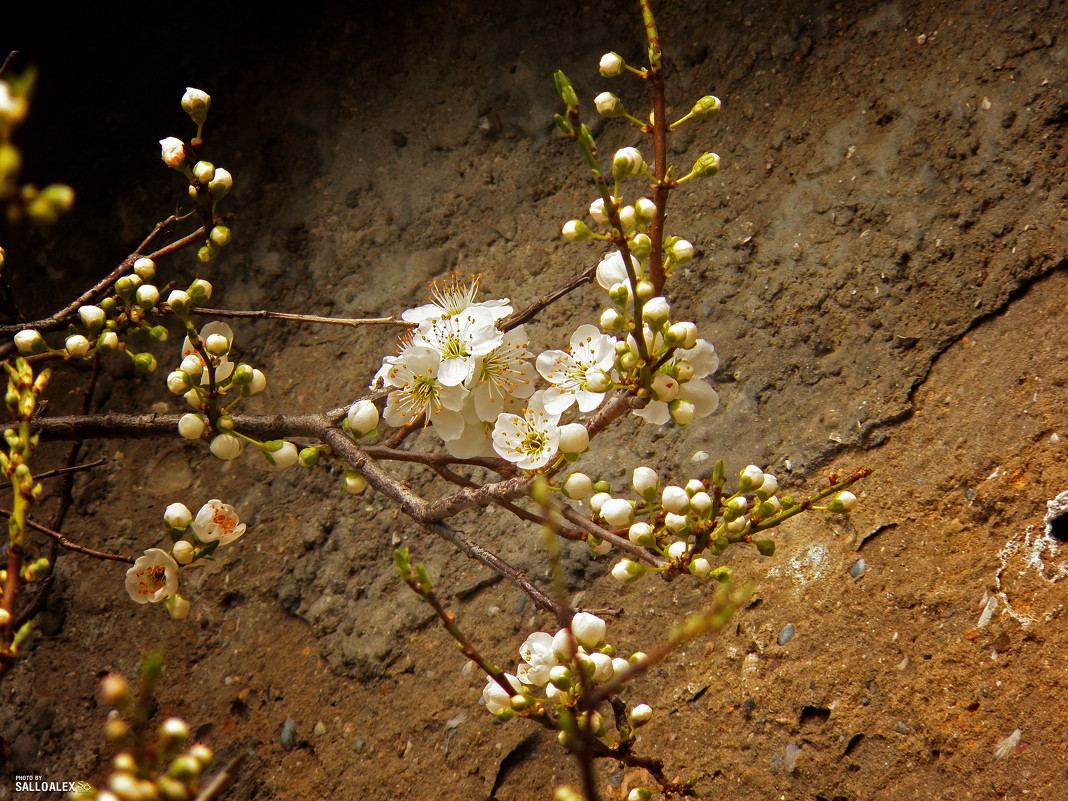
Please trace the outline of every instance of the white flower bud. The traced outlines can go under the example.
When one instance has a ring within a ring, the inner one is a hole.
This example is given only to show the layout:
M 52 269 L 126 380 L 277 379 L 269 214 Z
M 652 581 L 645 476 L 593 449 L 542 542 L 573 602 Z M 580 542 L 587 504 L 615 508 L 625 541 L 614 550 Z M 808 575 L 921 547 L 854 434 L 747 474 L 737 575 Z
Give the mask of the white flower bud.
M 601 506 L 600 515 L 609 525 L 616 528 L 628 526 L 633 522 L 634 508 L 631 502 L 624 499 L 610 498 Z
M 692 176 L 700 178 L 712 177 L 717 174 L 720 168 L 720 159 L 718 155 L 710 152 L 706 152 L 696 161 L 692 169 Z
M 100 335 L 97 341 L 96 348 L 97 352 L 104 353 L 113 351 L 118 348 L 119 342 L 117 334 L 112 331 L 107 331 Z
M 592 490 L 592 481 L 586 474 L 579 472 L 571 474 L 562 486 L 562 491 L 569 499 L 581 501 L 587 497 Z
M 631 238 L 630 250 L 633 256 L 641 260 L 645 260 L 650 255 L 652 248 L 652 242 L 649 236 L 643 233 L 638 233 Z
M 639 174 L 644 166 L 644 160 L 639 151 L 633 147 L 625 147 L 617 151 L 613 158 L 612 174 L 615 181 L 622 181 Z
M 613 657 L 611 661 L 613 673 L 614 676 L 618 675 L 630 667 L 630 663 L 626 660 L 620 657 Z
M 192 520 L 192 515 L 186 506 L 181 503 L 172 503 L 166 507 L 163 517 L 166 524 L 172 529 L 176 531 L 184 531 Z
M 185 619 L 189 614 L 191 610 L 191 605 L 188 600 L 179 594 L 171 595 L 166 601 L 165 605 L 171 617 L 177 620 Z M 138 798 L 149 798 L 153 797 L 154 788 L 151 783 L 146 781 L 142 785 Z M 98 801 L 102 801 L 102 796 L 98 796 Z
M 676 560 L 680 559 L 686 555 L 689 549 L 687 543 L 683 541 L 675 541 L 668 547 L 668 554 L 669 558 Z
M 215 225 L 212 229 L 208 237 L 214 245 L 218 247 L 224 247 L 231 242 L 232 235 L 230 230 L 227 226 L 221 225 Z
M 193 168 L 193 173 L 198 182 L 202 184 L 206 184 L 210 182 L 214 176 L 215 172 L 215 168 L 213 164 L 207 161 L 197 161 Z
M 605 310 L 600 317 L 599 325 L 602 331 L 606 333 L 614 333 L 622 330 L 626 326 L 626 321 L 622 314 L 616 310 L 611 308 Z
M 650 199 L 642 197 L 637 200 L 634 205 L 637 216 L 639 221 L 645 224 L 649 223 L 656 217 L 657 208 L 654 202 Z
M 607 492 L 597 492 L 590 498 L 589 503 L 591 509 L 595 514 L 599 514 L 604 504 L 613 497 Z
M 689 520 L 687 516 L 670 512 L 665 515 L 664 525 L 669 531 L 675 534 L 679 534 L 687 529 L 689 525 Z
M 690 505 L 691 509 L 699 513 L 704 513 L 711 507 L 712 503 L 711 495 L 710 497 L 707 492 L 701 491 L 694 494 L 690 500 Z
M 746 493 L 754 491 L 758 489 L 762 486 L 764 479 L 764 471 L 759 467 L 755 465 L 749 465 L 741 471 L 739 482 L 739 492 Z
M 191 302 L 198 304 L 206 303 L 210 299 L 212 292 L 212 285 L 207 281 L 203 279 L 197 278 L 191 284 L 187 291 L 190 298 Z
M 651 719 L 653 711 L 648 704 L 642 703 L 635 706 L 630 712 L 628 717 L 632 725 L 636 727 L 642 725 Z
M 589 214 L 594 220 L 596 222 L 600 224 L 608 224 L 609 220 L 608 216 L 604 210 L 604 199 L 599 197 L 592 202 L 589 207 Z
M 185 160 L 185 146 L 181 139 L 174 137 L 168 137 L 159 141 L 162 159 L 167 166 L 176 169 L 180 167 Z
M 266 457 L 269 454 L 270 459 L 273 459 L 272 467 L 279 469 L 284 469 L 297 463 L 299 459 L 298 451 L 295 445 L 291 442 L 284 440 L 278 449 L 264 452 Z
M 664 373 L 657 373 L 652 382 L 651 387 L 655 400 L 667 403 L 669 403 L 677 398 L 679 393 L 679 384 L 677 380 L 671 376 Z
M 206 337 L 204 343 L 205 349 L 210 355 L 218 357 L 226 355 L 230 348 L 230 342 L 228 338 L 221 334 L 211 334 Z
M 600 74 L 604 77 L 614 77 L 620 75 L 624 68 L 624 61 L 621 56 L 614 52 L 609 52 L 602 56 L 599 63 L 599 68 Z
M 350 430 L 365 436 L 376 429 L 379 423 L 379 411 L 373 402 L 367 399 L 363 399 L 354 403 L 350 408 L 347 415 L 347 420 Z
M 166 381 L 169 390 L 172 394 L 179 395 L 184 395 L 190 388 L 190 376 L 179 369 L 168 374 Z
M 209 190 L 214 200 L 218 201 L 228 193 L 232 187 L 233 181 L 231 173 L 227 170 L 223 168 L 216 168 L 212 179 L 209 183 Z
M 855 495 L 849 491 L 841 491 L 828 505 L 828 510 L 835 513 L 842 514 L 848 514 L 855 506 L 857 499 Z
M 584 388 L 593 393 L 605 393 L 609 388 L 611 383 L 607 374 L 600 368 L 593 367 L 586 370 L 584 374 Z
M 632 583 L 641 577 L 645 570 L 640 564 L 627 559 L 623 559 L 612 568 L 611 573 L 612 577 L 622 584 L 626 585 Z
M 95 335 L 101 330 L 106 320 L 106 316 L 103 310 L 99 307 L 92 305 L 86 305 L 80 307 L 78 311 L 80 319 L 90 335 Z
M 670 312 L 670 305 L 666 299 L 661 296 L 649 298 L 645 303 L 642 310 L 642 318 L 653 330 L 662 328 L 669 318 Z
M 345 491 L 354 494 L 360 494 L 369 486 L 363 476 L 356 472 L 352 471 L 347 471 L 345 475 Z
M 634 207 L 630 205 L 626 205 L 621 208 L 619 212 L 620 220 L 625 230 L 630 230 L 636 227 L 637 223 L 637 216 Z
M 240 440 L 233 436 L 228 434 L 219 434 L 213 438 L 210 444 L 210 450 L 213 455 L 222 460 L 227 461 L 233 460 L 239 456 L 242 448 L 242 444 Z
M 156 270 L 154 261 L 146 257 L 141 257 L 136 259 L 133 265 L 134 273 L 145 282 L 150 282 L 154 279 Z
M 689 241 L 682 239 L 678 239 L 672 246 L 670 252 L 677 264 L 684 264 L 692 260 L 694 256 L 694 247 Z
M 633 473 L 632 484 L 633 488 L 637 494 L 647 500 L 656 492 L 659 485 L 659 479 L 657 473 L 647 466 L 641 466 L 634 469 Z
M 89 339 L 79 333 L 68 337 L 65 341 L 65 348 L 70 358 L 83 358 L 88 354 L 90 347 Z
M 587 539 L 587 544 L 591 551 L 592 552 L 597 555 L 604 555 L 610 552 L 612 547 L 608 541 L 598 539 L 592 535 L 589 535 Z
M 199 439 L 204 433 L 206 426 L 202 418 L 198 415 L 190 413 L 184 413 L 179 421 L 178 428 L 180 436 L 187 439 L 194 440 Z
M 43 352 L 48 348 L 39 332 L 33 329 L 25 329 L 17 333 L 14 338 L 15 344 L 20 354 L 25 355 L 32 355 Z
M 571 624 L 571 630 L 578 644 L 588 649 L 593 649 L 604 643 L 606 628 L 606 622 L 595 615 L 585 612 L 579 612 L 573 618 Z
M 692 560 L 689 567 L 691 574 L 700 579 L 707 578 L 711 571 L 711 564 L 704 557 L 699 557 Z
M 589 446 L 589 437 L 588 432 L 585 426 L 579 423 L 571 423 L 559 427 L 560 436 L 559 441 L 559 451 L 564 454 L 580 454 L 586 451 Z
M 763 481 L 756 493 L 757 497 L 762 500 L 766 500 L 777 494 L 779 487 L 778 482 L 775 476 L 769 473 L 764 473 L 763 477 Z
M 565 239 L 570 242 L 580 242 L 586 240 L 592 235 L 592 231 L 581 221 L 576 219 L 567 221 L 562 228 L 562 233 Z
M 594 100 L 595 106 L 598 113 L 602 116 L 608 118 L 614 118 L 622 116 L 625 113 L 622 101 L 615 94 L 608 92 L 604 92 L 597 95 Z
M 662 492 L 662 504 L 665 510 L 679 514 L 685 513 L 689 506 L 690 502 L 689 496 L 684 489 L 675 485 L 669 485 L 664 488 Z
M 628 538 L 635 544 L 648 547 L 653 545 L 655 541 L 653 535 L 653 528 L 648 522 L 638 521 L 631 525 L 628 532 Z
M 248 393 L 250 397 L 263 392 L 266 387 L 266 379 L 264 373 L 258 369 L 253 369 L 253 375 L 251 380 L 245 389 Z
M 553 653 L 556 658 L 563 661 L 570 660 L 574 655 L 574 648 L 573 639 L 568 629 L 561 629 L 553 636 L 552 645 Z
M 171 554 L 175 561 L 180 565 L 187 565 L 193 561 L 195 554 L 195 550 L 192 544 L 185 540 L 179 540 L 172 548 Z
M 748 509 L 748 501 L 743 497 L 734 497 L 728 501 L 727 506 L 728 514 L 736 516 L 745 513 Z
M 681 399 L 677 399 L 669 404 L 669 412 L 673 420 L 679 425 L 687 425 L 692 421 L 696 413 L 696 409 L 693 403 Z
M 748 524 L 748 519 L 744 516 L 735 519 L 727 523 L 725 527 L 728 532 L 732 534 L 742 533 Z
M 142 309 L 147 311 L 155 306 L 159 298 L 159 294 L 158 290 L 154 285 L 148 284 L 144 284 L 137 289 L 135 297 L 136 302 Z
M 192 87 L 187 87 L 181 99 L 181 107 L 199 127 L 204 124 L 210 106 L 211 98 L 206 92 Z
M 767 500 L 762 502 L 760 506 L 760 516 L 763 520 L 777 515 L 781 510 L 781 503 L 778 498 L 773 496 Z

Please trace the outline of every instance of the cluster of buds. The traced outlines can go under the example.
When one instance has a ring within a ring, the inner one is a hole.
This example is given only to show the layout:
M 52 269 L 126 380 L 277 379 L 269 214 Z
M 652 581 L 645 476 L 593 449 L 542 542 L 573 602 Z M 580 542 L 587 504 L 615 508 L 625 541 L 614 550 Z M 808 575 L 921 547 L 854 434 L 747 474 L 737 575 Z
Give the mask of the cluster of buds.
M 217 212 L 217 204 L 232 190 L 233 178 L 229 171 L 199 158 L 203 129 L 211 102 L 210 96 L 202 90 L 188 87 L 181 101 L 181 106 L 197 126 L 197 134 L 188 145 L 177 137 L 168 137 L 160 141 L 162 159 L 167 166 L 182 173 L 189 181 L 188 193 L 196 202 L 209 225 L 207 240 L 197 253 L 201 262 L 209 262 L 215 258 L 218 249 L 231 243 L 231 232 Z
M 29 96 L 33 86 L 35 74 L 30 70 L 9 80 L 0 79 L 0 202 L 5 205 L 7 218 L 12 221 L 25 218 L 34 223 L 42 225 L 53 225 L 62 213 L 73 207 L 74 193 L 70 186 L 63 184 L 52 184 L 40 189 L 32 184 L 19 185 L 18 177 L 22 164 L 21 153 L 13 142 L 14 131 L 25 120 L 29 107 Z
M 567 747 L 574 746 L 578 732 L 587 731 L 613 748 L 634 739 L 635 730 L 652 718 L 652 709 L 645 703 L 634 705 L 623 715 L 614 716 L 615 736 L 609 735 L 608 726 L 603 716 L 595 710 L 579 711 L 583 699 L 596 689 L 613 681 L 613 695 L 635 671 L 634 667 L 646 657 L 638 651 L 626 659 L 618 655 L 616 649 L 605 641 L 606 622 L 595 615 L 580 611 L 574 617 L 569 627 L 559 630 L 555 635 L 544 632 L 533 632 L 520 647 L 520 661 L 515 673 L 504 673 L 502 683 L 490 675 L 483 691 L 483 700 L 488 710 L 503 722 L 515 717 L 531 717 L 556 728 L 561 743 Z
M 69 801 L 143 801 L 148 798 L 165 801 L 190 801 L 201 794 L 206 772 L 213 761 L 213 753 L 206 745 L 191 742 L 189 727 L 180 717 L 165 718 L 152 733 L 149 721 L 153 712 L 152 692 L 162 670 L 162 659 L 157 655 L 149 655 L 142 664 L 141 687 L 134 691 L 123 676 L 111 673 L 102 680 L 99 693 L 102 704 L 112 709 L 104 726 L 106 740 L 117 752 L 111 762 L 111 770 L 106 780 L 106 790 L 89 787 L 69 793 Z
M 126 591 L 134 601 L 141 604 L 163 602 L 171 616 L 176 619 L 184 619 L 190 613 L 190 602 L 179 593 L 181 570 L 200 560 L 212 557 L 217 548 L 232 543 L 244 534 L 247 526 L 240 521 L 233 507 L 213 498 L 202 506 L 194 518 L 185 504 L 173 503 L 166 508 L 163 519 L 171 544 L 169 549 L 153 548 L 146 550 L 127 572 L 125 582 Z

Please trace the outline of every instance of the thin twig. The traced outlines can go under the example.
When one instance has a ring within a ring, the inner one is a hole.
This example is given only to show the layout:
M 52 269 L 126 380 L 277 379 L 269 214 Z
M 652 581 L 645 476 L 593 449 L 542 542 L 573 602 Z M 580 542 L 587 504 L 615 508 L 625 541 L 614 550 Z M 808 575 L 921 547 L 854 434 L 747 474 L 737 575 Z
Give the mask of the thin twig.
M 95 461 L 62 468 L 58 468 L 34 475 L 34 481 L 44 480 L 90 470 L 108 463 L 107 458 L 101 458 Z M 4 482 L 0 484 L 0 489 L 6 489 L 12 486 L 10 482 Z
M 61 533 L 27 518 L 26 526 L 50 537 L 66 549 L 104 560 L 121 562 L 131 564 L 135 562 L 135 558 L 101 551 L 84 546 L 74 542 Z M 0 508 L 0 517 L 10 518 L 11 514 L 10 510 Z
M 233 780 L 236 776 L 237 770 L 244 762 L 250 752 L 246 751 L 239 754 L 224 767 L 199 794 L 195 801 L 211 801 L 219 796 Z
M 302 314 L 264 310 L 232 310 L 201 307 L 194 307 L 189 310 L 194 314 L 207 315 L 228 318 L 241 318 L 270 319 L 336 325 L 352 327 L 375 326 L 392 326 L 408 328 L 417 328 L 418 324 L 399 320 L 391 316 L 376 318 L 337 318 L 306 314 Z

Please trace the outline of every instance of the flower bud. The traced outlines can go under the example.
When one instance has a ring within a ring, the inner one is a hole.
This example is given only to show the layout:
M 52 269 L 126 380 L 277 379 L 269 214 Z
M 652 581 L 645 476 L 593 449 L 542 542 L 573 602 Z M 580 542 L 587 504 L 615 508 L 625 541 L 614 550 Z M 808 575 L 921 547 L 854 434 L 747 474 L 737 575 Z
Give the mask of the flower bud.
M 855 506 L 857 499 L 855 495 L 849 491 L 841 491 L 834 499 L 829 502 L 827 507 L 829 511 L 839 514 L 848 514 Z
M 648 235 L 643 233 L 639 233 L 634 236 L 630 243 L 630 250 L 633 256 L 640 260 L 644 260 L 650 255 L 652 248 L 652 242 Z
M 643 320 L 652 328 L 655 330 L 661 329 L 668 321 L 670 314 L 670 306 L 665 297 L 658 296 L 648 299 L 643 306 L 642 313 Z
M 83 358 L 88 354 L 90 347 L 89 339 L 79 333 L 68 337 L 65 341 L 65 348 L 70 358 Z
M 711 177 L 716 175 L 720 168 L 720 159 L 718 155 L 710 152 L 706 152 L 696 161 L 692 169 L 692 173 L 695 177 L 702 178 Z
M 632 524 L 628 531 L 628 538 L 635 544 L 646 547 L 652 547 L 655 543 L 652 526 L 647 522 L 643 521 L 639 521 Z
M 631 502 L 624 499 L 610 498 L 601 506 L 600 515 L 610 526 L 616 528 L 628 526 L 633 522 L 634 512 L 634 508 Z
M 204 125 L 208 111 L 210 107 L 211 98 L 206 92 L 192 87 L 187 87 L 181 99 L 181 107 L 191 118 L 195 124 L 199 127 Z
M 562 454 L 580 454 L 585 452 L 589 446 L 589 435 L 585 426 L 580 423 L 570 423 L 560 427 L 559 449 Z
M 679 239 L 670 247 L 670 253 L 675 260 L 677 264 L 684 264 L 692 260 L 694 256 L 694 248 L 691 242 L 684 239 Z
M 231 240 L 231 233 L 229 227 L 222 225 L 215 225 L 212 229 L 208 237 L 214 245 L 218 247 L 223 247 L 229 244 Z
M 609 52 L 602 56 L 599 63 L 599 72 L 604 77 L 614 77 L 619 75 L 623 71 L 625 63 L 622 57 L 614 52 Z
M 172 503 L 166 507 L 163 517 L 166 524 L 169 528 L 175 531 L 184 531 L 192 520 L 192 515 L 186 506 L 181 503 Z
M 612 174 L 615 181 L 620 182 L 640 174 L 644 164 L 644 160 L 639 151 L 633 147 L 625 147 L 617 151 L 613 157 Z
M 274 467 L 278 469 L 283 469 L 297 463 L 299 458 L 297 449 L 295 445 L 288 441 L 281 440 L 266 443 L 266 448 L 263 452 L 269 463 Z
M 580 612 L 573 617 L 571 624 L 571 630 L 578 644 L 588 649 L 592 649 L 604 643 L 606 624 L 604 620 L 590 613 Z
M 689 528 L 689 520 L 687 516 L 669 512 L 665 516 L 664 525 L 672 534 L 680 535 Z
M 211 196 L 214 201 L 218 201 L 228 194 L 232 187 L 233 181 L 231 173 L 227 170 L 223 168 L 216 168 L 212 179 L 209 183 L 209 189 Z
M 230 348 L 230 340 L 225 336 L 221 334 L 209 334 L 204 341 L 205 350 L 212 356 L 221 357 L 227 354 Z
M 121 674 L 108 674 L 101 682 L 99 691 L 101 699 L 106 707 L 117 707 L 127 702 L 130 698 L 130 689 L 127 681 Z
M 620 583 L 626 585 L 632 583 L 641 577 L 644 573 L 645 569 L 642 565 L 627 559 L 622 559 L 612 568 L 611 573 L 612 577 Z
M 645 225 L 649 223 L 656 217 L 657 208 L 655 204 L 652 200 L 643 197 L 638 199 L 634 205 L 638 220 Z
M 677 399 L 669 404 L 669 413 L 676 424 L 683 426 L 689 424 L 693 419 L 695 415 L 696 409 L 693 403 L 681 399 Z
M 609 297 L 613 303 L 621 307 L 626 305 L 630 302 L 631 296 L 630 288 L 627 282 L 620 282 L 612 285 L 608 291 Z
M 748 502 L 745 497 L 738 496 L 730 499 L 726 505 L 726 511 L 729 517 L 733 518 L 746 513 L 748 509 Z
M 152 373 L 156 368 L 158 362 L 152 354 L 145 352 L 132 355 L 135 370 L 144 374 Z
M 608 92 L 604 92 L 597 95 L 594 100 L 597 113 L 606 118 L 614 118 L 622 116 L 625 112 L 622 101 L 615 94 Z
M 685 360 L 679 360 L 675 366 L 675 372 L 680 384 L 688 382 L 693 379 L 695 372 L 693 364 Z
M 744 531 L 748 524 L 748 517 L 742 516 L 734 519 L 727 523 L 725 527 L 728 532 L 732 534 L 738 534 Z
M 662 402 L 669 403 L 678 397 L 679 389 L 678 381 L 669 375 L 662 373 L 658 373 L 654 378 L 651 385 L 651 389 L 654 395 L 655 399 Z
M 178 620 L 185 619 L 189 614 L 191 609 L 191 605 L 188 600 L 179 594 L 175 594 L 166 599 L 165 606 L 172 619 Z
M 739 481 L 739 492 L 748 493 L 759 489 L 763 483 L 765 474 L 762 469 L 755 465 L 749 465 L 741 471 Z
M 376 430 L 379 423 L 379 411 L 372 401 L 364 399 L 356 402 L 350 408 L 347 415 L 347 419 L 350 430 L 361 435 L 366 435 Z
M 79 316 L 83 325 L 92 337 L 101 331 L 104 325 L 106 318 L 102 309 L 97 306 L 91 305 L 80 306 L 78 312 Z
M 366 480 L 358 472 L 352 471 L 346 471 L 344 480 L 346 492 L 353 494 L 361 494 L 368 486 Z
M 39 332 L 33 329 L 26 329 L 17 333 L 14 338 L 15 344 L 20 354 L 25 355 L 32 355 L 45 352 L 48 347 Z
M 116 350 L 119 345 L 118 335 L 113 331 L 106 331 L 98 337 L 95 350 L 99 353 L 107 353 Z
M 647 466 L 641 466 L 634 469 L 633 473 L 632 484 L 633 488 L 637 494 L 648 501 L 656 492 L 659 485 L 659 479 L 656 472 Z
M 614 333 L 620 331 L 625 327 L 626 321 L 624 317 L 615 309 L 606 309 L 602 314 L 600 318 L 599 325 L 602 331 L 606 333 Z
M 317 464 L 320 454 L 320 449 L 313 447 L 308 447 L 301 450 L 298 455 L 301 465 L 308 468 L 315 466 Z
M 134 273 L 145 282 L 150 282 L 154 279 L 156 270 L 154 261 L 146 257 L 141 257 L 136 259 L 133 265 Z
M 180 290 L 172 290 L 167 299 L 167 305 L 175 315 L 184 320 L 188 315 L 191 302 L 187 292 Z
M 562 233 L 565 239 L 570 242 L 580 242 L 586 240 L 592 235 L 592 231 L 581 221 L 576 219 L 567 221 L 563 226 Z
M 562 491 L 569 499 L 581 501 L 587 497 L 592 490 L 592 481 L 586 474 L 579 472 L 571 474 L 562 486 Z
M 627 797 L 627 801 L 649 801 L 652 797 L 652 793 L 649 789 L 642 787 L 635 787 L 630 790 Z
M 168 137 L 159 141 L 162 159 L 167 166 L 176 169 L 180 168 L 185 160 L 185 144 L 179 139 L 175 137 Z
M 229 461 L 237 458 L 240 454 L 242 447 L 242 442 L 237 438 L 229 434 L 219 434 L 212 439 L 210 445 L 210 450 L 213 455 L 224 461 Z
M 706 579 L 711 571 L 711 566 L 707 559 L 699 557 L 692 560 L 689 566 L 689 570 L 691 574 L 700 579 Z
M 210 299 L 212 291 L 212 285 L 207 281 L 197 277 L 192 283 L 187 291 L 191 302 L 198 305 L 206 303 Z
M 607 374 L 599 368 L 593 367 L 587 369 L 584 374 L 584 381 L 585 389 L 594 393 L 605 393 L 610 387 L 611 383 Z
M 769 473 L 764 473 L 763 477 L 763 481 L 756 493 L 757 497 L 762 500 L 766 500 L 772 497 L 778 492 L 779 486 L 778 482 L 775 476 Z
M 604 504 L 613 497 L 608 492 L 598 491 L 589 500 L 589 504 L 591 509 L 595 514 L 599 514 Z
M 707 121 L 714 119 L 719 113 L 721 109 L 721 101 L 715 96 L 709 95 L 701 98 L 696 102 L 691 111 L 691 115 L 697 119 Z
M 610 552 L 612 547 L 608 541 L 600 540 L 592 535 L 588 535 L 587 540 L 587 544 L 593 554 L 604 555 Z
M 604 209 L 604 199 L 599 197 L 592 201 L 589 207 L 589 214 L 594 220 L 596 222 L 603 225 L 609 223 L 609 218 Z
M 135 301 L 142 310 L 147 311 L 153 308 L 156 304 L 159 298 L 159 294 L 158 289 L 153 285 L 149 284 L 145 284 L 137 288 L 135 296 Z
M 649 705 L 643 703 L 637 705 L 629 712 L 628 717 L 631 724 L 636 727 L 644 724 L 651 719 L 653 712 Z
M 210 244 L 206 244 L 198 250 L 197 254 L 198 260 L 202 263 L 207 263 L 213 260 L 216 255 L 216 249 Z
M 664 488 L 662 492 L 662 504 L 665 510 L 678 514 L 682 514 L 686 512 L 690 504 L 690 498 L 684 489 L 675 485 L 669 485 Z
M 699 491 L 694 494 L 690 500 L 690 506 L 692 510 L 700 514 L 707 512 L 712 507 L 712 498 L 707 492 Z
M 179 540 L 172 548 L 171 555 L 178 564 L 183 566 L 192 562 L 195 555 L 195 548 L 188 540 Z
M 253 375 L 251 380 L 245 389 L 249 396 L 253 396 L 263 392 L 266 387 L 266 379 L 264 373 L 258 369 L 253 369 Z
M 654 285 L 648 279 L 643 279 L 639 281 L 634 293 L 644 301 L 651 299 L 655 294 L 656 291 Z

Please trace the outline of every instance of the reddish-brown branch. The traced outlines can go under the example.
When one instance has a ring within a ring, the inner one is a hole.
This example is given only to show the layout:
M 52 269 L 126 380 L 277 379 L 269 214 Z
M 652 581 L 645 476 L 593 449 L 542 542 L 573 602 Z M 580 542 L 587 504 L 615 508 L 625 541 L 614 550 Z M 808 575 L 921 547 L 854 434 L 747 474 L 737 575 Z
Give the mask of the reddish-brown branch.
M 134 558 L 118 554 L 109 553 L 84 546 L 71 540 L 61 533 L 45 526 L 28 519 L 25 523 L 27 527 L 44 534 L 60 544 L 63 548 L 103 560 L 116 561 L 131 564 L 135 562 Z M 10 510 L 0 508 L 0 517 L 8 518 L 11 514 Z

